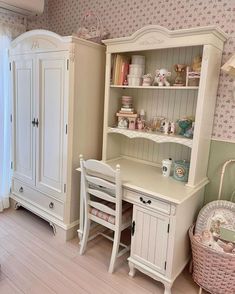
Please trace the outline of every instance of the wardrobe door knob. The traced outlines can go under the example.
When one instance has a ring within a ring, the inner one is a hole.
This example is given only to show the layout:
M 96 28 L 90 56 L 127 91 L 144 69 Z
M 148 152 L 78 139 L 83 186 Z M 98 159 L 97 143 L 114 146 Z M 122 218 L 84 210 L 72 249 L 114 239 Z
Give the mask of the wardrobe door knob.
M 23 191 L 23 187 L 20 187 L 19 192 L 22 193 L 23 193 L 24 189 Z
M 54 203 L 52 202 L 50 202 L 49 207 L 51 209 L 55 208 L 54 207 Z

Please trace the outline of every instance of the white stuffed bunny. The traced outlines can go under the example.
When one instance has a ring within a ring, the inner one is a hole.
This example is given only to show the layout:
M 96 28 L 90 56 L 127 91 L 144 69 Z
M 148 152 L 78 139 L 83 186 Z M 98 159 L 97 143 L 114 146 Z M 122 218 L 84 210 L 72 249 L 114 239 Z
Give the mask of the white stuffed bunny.
M 170 86 L 170 84 L 168 80 L 166 79 L 171 76 L 171 72 L 170 72 L 166 69 L 162 69 L 158 70 L 158 68 L 155 73 L 154 84 L 154 85 L 163 86 Z

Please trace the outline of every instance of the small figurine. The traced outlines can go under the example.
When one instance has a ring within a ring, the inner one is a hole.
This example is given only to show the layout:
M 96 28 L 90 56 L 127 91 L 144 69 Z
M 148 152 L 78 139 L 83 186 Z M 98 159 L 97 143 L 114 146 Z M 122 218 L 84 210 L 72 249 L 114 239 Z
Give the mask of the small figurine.
M 181 129 L 179 133 L 179 135 L 181 135 L 185 136 L 187 130 L 191 128 L 192 124 L 192 120 L 188 118 L 184 118 L 180 119 L 177 121 L 179 126 Z
M 136 118 L 129 118 L 129 129 L 134 130 L 135 130 L 136 126 Z
M 164 127 L 164 134 L 167 134 L 165 135 L 169 134 L 170 124 L 170 122 L 168 121 L 166 121 Z
M 175 64 L 174 67 L 176 74 L 177 75 L 175 79 L 174 86 L 185 86 L 185 79 L 186 65 L 182 64 Z
M 149 73 L 144 75 L 143 76 L 143 81 L 142 86 L 151 86 L 153 79 L 151 74 Z
M 183 135 L 188 138 L 193 138 L 195 123 L 196 122 L 192 122 L 192 127 L 186 130 L 185 134 Z
M 196 72 L 200 72 L 201 70 L 202 57 L 198 55 L 199 56 L 195 56 L 193 59 L 193 62 L 191 66 L 192 67 L 192 71 Z
M 170 134 L 175 134 L 176 132 L 176 127 L 174 122 L 170 122 Z
M 128 127 L 128 119 L 124 117 L 121 117 L 118 122 L 118 128 L 127 129 Z
M 160 121 L 160 126 L 159 131 L 161 132 L 165 132 L 165 126 L 167 122 L 167 121 L 165 118 Z
M 171 72 L 170 72 L 166 69 L 162 69 L 158 70 L 158 68 L 155 73 L 155 76 L 153 85 L 162 86 L 170 86 L 170 84 L 168 80 L 166 79 L 171 76 Z
M 137 121 L 137 126 L 138 130 L 142 130 L 144 127 L 144 122 L 140 119 L 142 118 L 138 118 Z

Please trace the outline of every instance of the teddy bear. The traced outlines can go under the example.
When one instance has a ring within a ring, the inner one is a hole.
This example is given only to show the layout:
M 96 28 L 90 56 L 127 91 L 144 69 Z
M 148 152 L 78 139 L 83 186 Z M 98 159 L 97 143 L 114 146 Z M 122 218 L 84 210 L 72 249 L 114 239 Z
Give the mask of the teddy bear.
M 155 76 L 153 85 L 162 86 L 170 86 L 170 84 L 168 80 L 166 79 L 171 76 L 171 72 L 170 72 L 166 69 L 162 69 L 158 70 L 158 68 L 155 73 Z

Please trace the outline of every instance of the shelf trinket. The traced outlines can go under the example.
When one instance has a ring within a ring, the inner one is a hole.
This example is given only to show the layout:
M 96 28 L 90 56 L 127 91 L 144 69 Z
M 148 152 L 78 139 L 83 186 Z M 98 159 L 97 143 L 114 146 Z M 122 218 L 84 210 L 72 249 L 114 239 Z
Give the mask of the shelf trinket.
M 185 86 L 185 82 L 186 76 L 185 78 L 186 69 L 186 65 L 184 64 L 175 64 L 174 67 L 176 74 L 176 76 L 173 86 Z

